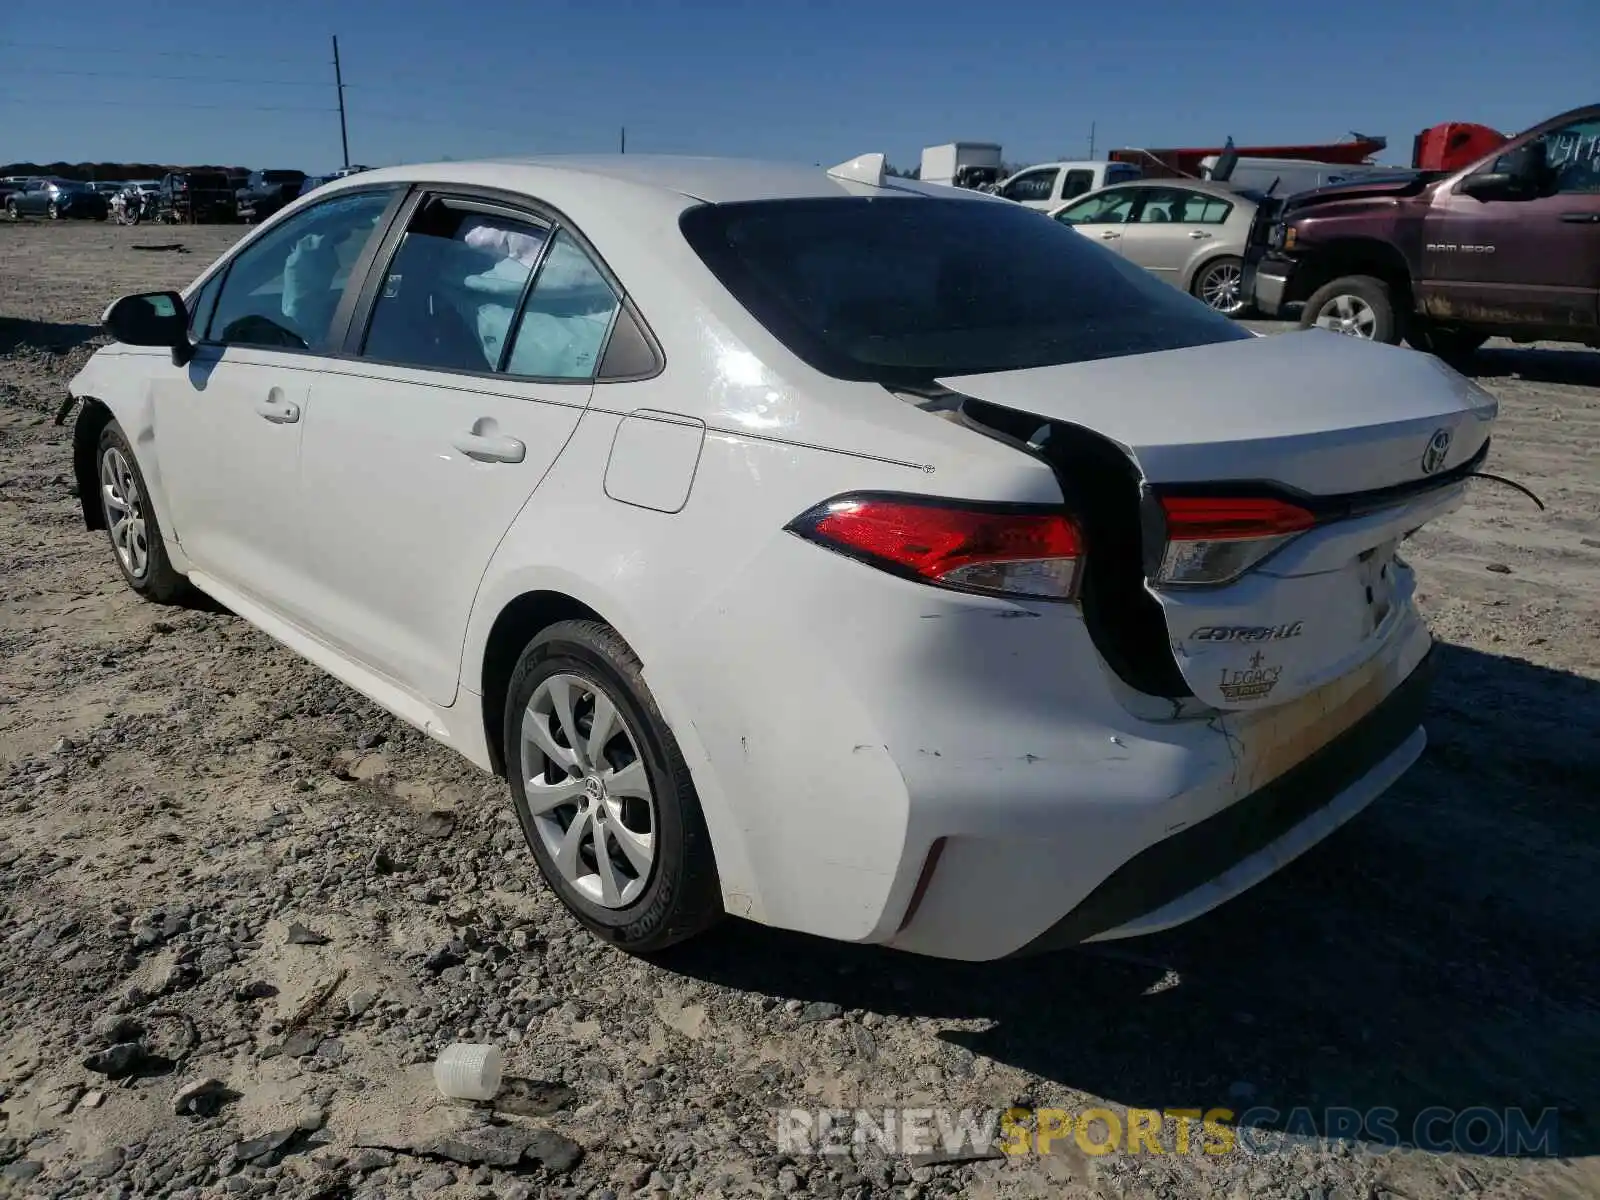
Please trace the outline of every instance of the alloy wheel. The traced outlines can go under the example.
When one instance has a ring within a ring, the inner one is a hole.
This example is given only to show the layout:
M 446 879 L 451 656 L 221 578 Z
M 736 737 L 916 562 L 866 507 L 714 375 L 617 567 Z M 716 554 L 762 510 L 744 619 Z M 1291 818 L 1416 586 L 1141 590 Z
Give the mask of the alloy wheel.
M 52 201 L 48 206 L 47 213 L 50 220 L 58 220 L 60 215 L 57 203 Z
M 113 545 L 125 571 L 135 580 L 143 580 L 149 565 L 149 546 L 142 494 L 135 476 L 127 459 L 119 448 L 112 446 L 103 451 L 100 467 L 101 494 L 104 512 Z
M 527 808 L 543 845 L 564 881 L 588 901 L 608 909 L 623 909 L 638 899 L 648 885 L 656 857 L 657 808 L 636 735 L 619 707 L 598 683 L 574 674 L 555 674 L 538 683 L 525 709 L 520 730 Z
M 1199 289 L 1200 297 L 1213 311 L 1230 316 L 1242 311 L 1244 304 L 1242 296 L 1242 269 L 1238 264 L 1224 262 L 1214 265 L 1204 275 Z
M 1370 340 L 1374 338 L 1377 326 L 1377 314 L 1371 306 L 1359 296 L 1347 293 L 1330 297 L 1317 312 L 1314 323 L 1318 327 L 1346 335 Z

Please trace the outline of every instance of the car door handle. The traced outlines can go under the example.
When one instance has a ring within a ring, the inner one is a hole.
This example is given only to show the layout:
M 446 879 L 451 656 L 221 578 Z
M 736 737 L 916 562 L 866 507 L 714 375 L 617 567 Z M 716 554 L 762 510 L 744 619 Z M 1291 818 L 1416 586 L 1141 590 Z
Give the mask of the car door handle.
M 1191 239 L 1200 240 L 1212 237 L 1209 232 L 1201 230 L 1191 230 L 1188 235 Z
M 479 462 L 520 463 L 525 459 L 526 449 L 524 442 L 507 435 L 488 435 L 468 432 L 457 435 L 453 440 L 453 446 L 463 454 Z
M 1106 230 L 1101 233 L 1102 239 L 1112 239 L 1119 238 L 1121 235 L 1120 231 L 1112 230 Z
M 292 402 L 278 399 L 273 395 L 255 405 L 257 413 L 269 421 L 281 424 L 298 422 L 301 415 L 300 406 Z
M 1600 223 L 1600 213 L 1578 212 L 1570 212 L 1561 214 L 1560 220 L 1567 223 Z

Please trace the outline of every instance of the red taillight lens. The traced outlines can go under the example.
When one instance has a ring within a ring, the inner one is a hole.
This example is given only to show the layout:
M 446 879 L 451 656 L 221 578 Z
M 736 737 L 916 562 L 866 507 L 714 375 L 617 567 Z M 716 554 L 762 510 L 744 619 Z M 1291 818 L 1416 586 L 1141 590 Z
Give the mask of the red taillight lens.
M 1074 597 L 1082 548 L 1081 534 L 1071 520 L 1060 512 L 1029 506 L 926 500 L 920 498 L 860 495 L 841 497 L 818 506 L 789 524 L 789 529 L 803 537 L 876 566 L 923 581 L 964 590 L 1034 599 L 1069 600 Z
M 1157 582 L 1182 585 L 1211 585 L 1233 581 L 1299 534 L 1316 525 L 1316 517 L 1305 508 L 1274 498 L 1244 498 L 1167 496 L 1160 499 L 1166 525 L 1166 543 Z

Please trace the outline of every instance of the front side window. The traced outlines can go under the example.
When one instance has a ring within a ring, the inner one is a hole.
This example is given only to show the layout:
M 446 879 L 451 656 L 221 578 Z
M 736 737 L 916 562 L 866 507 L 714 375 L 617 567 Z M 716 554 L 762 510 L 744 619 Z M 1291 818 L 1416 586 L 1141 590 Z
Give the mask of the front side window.
M 302 212 L 245 248 L 229 265 L 208 331 L 209 340 L 232 345 L 252 345 L 324 352 L 331 350 L 332 324 L 348 284 L 350 272 L 373 236 L 392 195 L 386 190 L 346 194 Z
M 1551 176 L 1553 191 L 1560 194 L 1600 194 L 1600 118 L 1571 124 L 1543 136 L 1545 169 Z
M 801 360 L 836 378 L 914 385 L 952 376 L 1071 363 L 1251 338 L 1250 332 L 1061 223 L 1010 205 L 905 196 L 783 200 L 707 205 L 688 210 L 679 221 L 686 239 L 733 297 Z
M 1003 188 L 1000 193 L 1003 197 L 1020 203 L 1046 201 L 1051 198 L 1056 177 L 1059 172 L 1055 169 L 1026 172 L 1014 179 Z
M 1138 193 L 1131 189 L 1102 191 L 1062 210 L 1056 214 L 1056 220 L 1066 224 L 1121 224 L 1127 220 L 1138 198 Z

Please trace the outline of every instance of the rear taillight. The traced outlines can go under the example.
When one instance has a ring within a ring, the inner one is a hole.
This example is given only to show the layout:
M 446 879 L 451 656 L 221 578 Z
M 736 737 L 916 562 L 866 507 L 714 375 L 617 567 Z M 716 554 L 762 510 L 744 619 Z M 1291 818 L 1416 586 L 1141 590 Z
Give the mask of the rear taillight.
M 1233 581 L 1317 522 L 1312 512 L 1291 503 L 1273 498 L 1229 498 L 1165 496 L 1160 501 L 1166 525 L 1166 542 L 1156 582 L 1175 585 L 1213 585 Z
M 1084 542 L 1076 525 L 1060 511 L 1037 506 L 939 500 L 900 495 L 858 494 L 827 500 L 789 523 L 787 528 L 799 536 L 879 568 L 927 583 L 972 592 L 1039 600 L 1063 601 L 1074 599 Z

